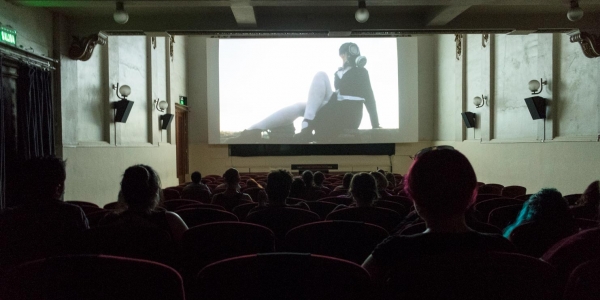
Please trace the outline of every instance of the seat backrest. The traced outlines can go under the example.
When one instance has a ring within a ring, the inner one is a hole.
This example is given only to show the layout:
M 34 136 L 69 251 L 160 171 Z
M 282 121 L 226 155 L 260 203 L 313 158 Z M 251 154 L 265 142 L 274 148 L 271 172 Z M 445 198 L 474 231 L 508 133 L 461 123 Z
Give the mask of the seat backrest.
M 185 205 L 195 204 L 202 203 L 200 202 L 195 200 L 183 199 L 172 199 L 170 200 L 164 201 L 161 206 L 165 208 L 165 209 L 169 211 L 173 211 L 178 210 L 178 208 Z
M 137 227 L 122 225 L 118 226 L 106 226 L 94 228 L 84 231 L 76 241 L 75 248 L 76 254 L 100 254 L 134 258 L 151 260 L 171 265 L 175 263 L 176 247 L 169 233 L 160 229 L 143 227 Z
M 565 222 L 560 222 L 560 224 L 545 222 L 528 222 L 520 225 L 514 228 L 509 236 L 509 240 L 516 246 L 520 253 L 535 257 L 541 257 L 548 249 L 559 241 L 578 232 L 578 229 L 575 223 L 565 224 Z
M 346 195 L 348 194 L 348 190 L 335 190 L 331 191 L 328 195 L 329 196 L 337 196 Z
M 64 202 L 80 206 L 81 207 L 85 206 L 89 206 L 98 208 L 99 206 L 97 204 L 85 201 L 76 201 L 72 200 L 70 201 L 66 201 Z
M 395 211 L 404 217 L 410 212 L 408 207 L 406 207 L 402 204 L 398 202 L 383 200 L 377 200 L 372 204 L 376 207 L 384 208 L 389 209 Z
M 524 201 L 530 200 L 528 199 L 530 198 L 532 194 L 526 194 L 522 195 L 514 197 L 516 199 Z
M 110 210 L 114 210 L 119 208 L 120 207 L 120 203 L 116 202 L 111 202 L 106 204 L 102 207 L 105 209 Z
M 326 216 L 334 210 L 334 209 L 339 205 L 334 203 L 323 201 L 309 201 L 305 202 L 309 207 L 312 212 L 316 213 L 320 216 L 321 220 L 325 220 Z
M 112 299 L 122 300 L 129 299 L 146 299 L 150 300 L 167 299 L 185 299 L 182 280 L 181 276 L 173 269 L 160 263 L 143 260 L 101 255 L 86 256 L 76 256 L 54 257 L 26 263 L 12 270 L 1 279 L 0 288 L 4 299 L 76 299 L 89 300 Z
M 470 254 L 461 254 L 428 256 L 424 255 L 412 257 L 398 262 L 398 266 L 393 266 L 384 288 L 384 299 L 466 299 L 470 300 L 481 299 L 515 299 L 532 300 L 555 299 L 557 289 L 556 272 L 552 266 L 535 258 L 517 254 L 501 253 L 482 253 L 478 255 Z
M 317 254 L 334 257 L 351 261 L 361 265 L 376 246 L 388 236 L 388 232 L 380 226 L 361 222 L 343 221 L 323 221 L 302 225 L 292 229 L 285 236 L 284 251 Z
M 375 207 L 352 207 L 334 211 L 327 216 L 325 220 L 340 220 L 364 222 L 381 226 L 389 232 L 392 232 L 395 227 L 402 221 L 403 216 L 392 210 Z
M 502 188 L 501 193 L 502 196 L 507 197 L 514 198 L 518 196 L 525 195 L 526 193 L 526 188 L 522 186 L 514 185 L 512 186 L 506 186 Z
M 577 225 L 580 230 L 585 230 L 598 227 L 599 223 L 598 220 L 588 219 L 579 218 L 575 218 L 574 220 L 576 225 Z
M 386 196 L 381 199 L 385 200 L 399 203 L 401 204 L 407 208 L 409 208 L 414 205 L 413 201 L 410 198 L 402 196 Z
M 183 260 L 184 277 L 192 278 L 204 267 L 209 264 L 220 260 L 237 256 L 260 253 L 273 252 L 275 249 L 274 238 L 274 233 L 266 227 L 254 224 L 241 222 L 215 222 L 192 227 L 184 233 L 181 243 L 182 247 L 184 262 Z
M 103 209 L 103 210 L 90 213 L 86 213 L 86 217 L 87 217 L 90 228 L 96 227 L 100 221 L 102 219 L 108 214 L 112 212 L 109 210 Z
M 188 208 L 174 211 L 184 220 L 188 227 L 197 226 L 198 225 L 216 222 L 231 221 L 239 221 L 236 215 L 226 211 L 219 210 L 207 208 Z
M 250 213 L 246 218 L 246 222 L 262 225 L 270 229 L 275 233 L 276 239 L 281 240 L 284 238 L 286 233 L 291 229 L 304 224 L 320 221 L 320 216 L 308 210 L 286 207 L 271 207 Z
M 180 192 L 180 197 L 183 199 L 193 200 L 208 204 L 210 203 L 212 199 L 212 195 L 208 190 L 200 189 L 195 189 L 192 191 L 185 191 Z
M 486 194 L 478 193 L 478 195 L 476 197 L 475 203 L 481 202 L 487 200 L 497 198 L 501 197 L 500 196 L 496 194 Z
M 400 233 L 400 235 L 406 236 L 407 235 L 412 235 L 422 233 L 427 229 L 426 223 L 422 222 L 421 223 L 417 223 L 412 225 L 410 225 L 403 229 Z
M 598 295 L 600 295 L 600 260 L 591 260 L 579 265 L 570 275 L 565 290 L 564 295 L 562 299 L 567 300 L 589 300 L 598 299 Z
M 572 214 L 575 218 L 590 219 L 597 219 L 598 217 L 598 205 L 586 205 L 582 206 L 574 206 L 570 208 L 570 210 Z
M 501 195 L 502 188 L 505 186 L 499 184 L 495 184 L 491 183 L 492 184 L 485 184 L 482 186 L 478 187 L 478 192 L 482 194 L 492 194 Z
M 237 216 L 239 220 L 244 221 L 247 215 L 248 215 L 249 211 L 258 206 L 258 203 L 245 203 L 247 204 L 242 204 L 237 206 L 232 209 L 232 213 L 233 213 Z
M 576 201 L 579 200 L 582 195 L 583 194 L 571 194 L 567 195 L 562 196 L 568 201 L 569 205 L 575 205 Z
M 349 205 L 353 203 L 353 199 L 349 197 L 330 196 L 319 199 L 318 201 L 322 201 L 327 202 L 338 204 Z
M 368 273 L 358 265 L 350 262 L 329 257 L 317 255 L 293 253 L 273 253 L 237 257 L 210 264 L 199 273 L 196 282 L 198 289 L 198 299 L 210 299 L 214 300 L 231 299 L 343 299 L 349 300 L 360 299 L 366 299 L 370 294 L 370 278 Z
M 197 203 L 186 204 L 178 207 L 177 206 L 177 210 L 180 210 L 190 208 L 208 208 L 212 209 L 221 210 L 225 211 L 225 208 L 219 205 L 212 204 L 208 204 L 199 202 Z
M 162 190 L 163 195 L 165 200 L 180 199 L 180 193 L 178 190 L 174 189 L 167 188 Z
M 474 203 L 474 209 L 478 212 L 482 219 L 480 221 L 486 222 L 488 220 L 489 214 L 493 209 L 504 206 L 520 204 L 522 205 L 524 202 L 520 200 L 512 198 L 496 198 Z
M 508 205 L 499 207 L 494 209 L 488 214 L 488 218 L 487 223 L 495 226 L 502 229 L 506 228 L 509 224 L 513 223 L 516 219 L 523 206 L 522 204 L 514 204 L 512 205 Z

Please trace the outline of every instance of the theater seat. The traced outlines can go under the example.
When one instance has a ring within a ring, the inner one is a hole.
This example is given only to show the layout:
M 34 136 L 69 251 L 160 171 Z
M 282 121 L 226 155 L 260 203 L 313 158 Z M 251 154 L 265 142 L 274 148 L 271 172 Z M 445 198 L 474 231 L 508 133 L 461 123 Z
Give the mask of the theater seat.
M 342 221 L 323 221 L 302 225 L 292 229 L 285 235 L 285 251 L 317 254 L 329 256 L 352 261 L 358 264 L 362 264 L 375 247 L 388 236 L 388 232 L 379 226 L 362 222 Z
M 326 220 L 340 220 L 364 222 L 380 226 L 390 232 L 400 223 L 405 216 L 403 216 L 392 210 L 375 207 L 352 207 L 334 211 L 327 216 Z
M 337 299 L 353 300 L 368 299 L 371 293 L 369 274 L 359 265 L 343 260 L 317 255 L 293 253 L 272 253 L 268 254 L 249 255 L 224 260 L 208 265 L 198 275 L 194 286 L 197 290 L 197 299 L 225 300 L 238 299 L 316 299 L 322 300 Z
M 86 255 L 84 256 L 72 256 L 56 257 L 28 262 L 14 269 L 0 279 L 0 294 L 3 300 L 42 299 L 70 299 L 89 300 L 112 299 L 119 300 L 142 299 L 146 300 L 185 299 L 181 276 L 174 269 L 159 263 L 143 260 L 101 255 Z
M 451 299 L 470 300 L 503 300 L 508 299 L 531 300 L 555 300 L 558 293 L 556 272 L 552 266 L 536 258 L 518 254 L 500 253 L 484 253 L 477 255 L 471 253 L 467 255 L 460 254 L 427 256 L 423 255 L 402 261 L 398 266 L 394 267 L 386 278 L 380 299 L 443 300 Z
M 175 211 L 183 220 L 187 225 L 189 227 L 193 227 L 198 225 L 210 223 L 214 222 L 231 221 L 238 221 L 238 218 L 233 214 L 229 212 L 225 211 L 207 208 L 189 208 Z
M 592 260 L 579 265 L 571 274 L 565 289 L 563 300 L 597 300 L 600 294 L 600 260 Z

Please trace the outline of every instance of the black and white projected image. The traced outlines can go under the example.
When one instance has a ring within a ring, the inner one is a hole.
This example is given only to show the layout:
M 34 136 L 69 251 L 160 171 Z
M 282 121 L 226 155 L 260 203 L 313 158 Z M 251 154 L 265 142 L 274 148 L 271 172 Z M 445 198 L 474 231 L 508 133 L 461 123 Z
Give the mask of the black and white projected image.
M 397 41 L 393 38 L 297 38 L 293 39 L 219 39 L 219 131 L 220 143 L 231 144 L 257 144 L 266 143 L 289 144 L 325 143 L 373 143 L 373 136 L 385 136 L 387 131 L 398 132 L 398 64 Z

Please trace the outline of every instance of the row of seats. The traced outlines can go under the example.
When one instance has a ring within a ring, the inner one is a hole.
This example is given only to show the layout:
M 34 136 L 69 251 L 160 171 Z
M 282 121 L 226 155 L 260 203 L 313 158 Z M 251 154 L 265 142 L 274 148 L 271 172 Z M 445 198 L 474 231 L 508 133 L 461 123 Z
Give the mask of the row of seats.
M 28 262 L 14 269 L 0 280 L 0 290 L 5 300 L 22 299 L 187 299 L 340 299 L 561 299 L 560 290 L 556 283 L 555 271 L 551 266 L 541 261 L 517 254 L 492 253 L 476 257 L 439 256 L 419 258 L 393 274 L 387 286 L 379 287 L 372 284 L 368 273 L 357 264 L 321 255 L 294 253 L 272 253 L 247 255 L 222 260 L 209 265 L 200 271 L 189 286 L 184 287 L 182 278 L 177 271 L 165 265 L 151 261 L 111 256 L 97 255 L 54 257 Z M 572 273 L 562 298 L 566 300 L 596 299 L 600 289 L 597 283 L 600 278 L 600 261 L 591 261 L 581 265 Z

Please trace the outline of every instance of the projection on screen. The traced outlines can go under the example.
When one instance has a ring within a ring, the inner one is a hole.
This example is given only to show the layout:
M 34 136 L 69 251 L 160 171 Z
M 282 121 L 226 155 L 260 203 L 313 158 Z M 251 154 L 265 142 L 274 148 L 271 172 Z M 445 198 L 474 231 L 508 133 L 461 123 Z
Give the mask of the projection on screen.
M 398 59 L 397 38 L 363 38 L 357 39 L 335 38 L 296 38 L 292 39 L 219 39 L 218 49 L 219 141 L 224 144 L 316 144 L 385 143 L 396 142 L 402 131 L 399 127 Z

